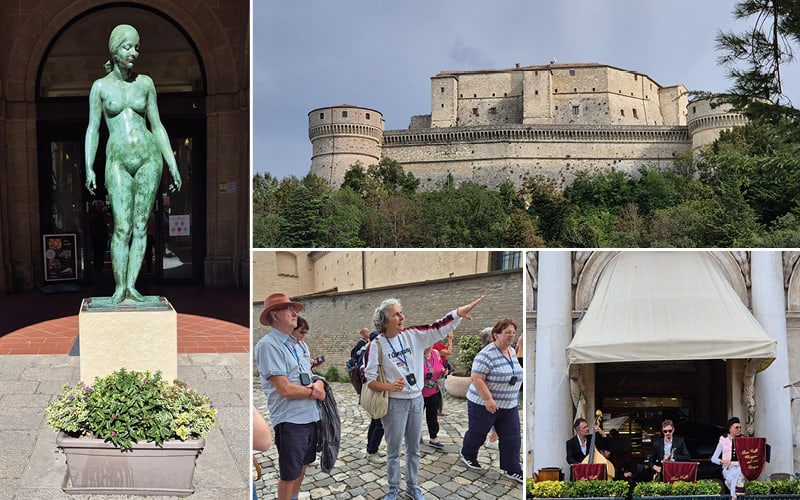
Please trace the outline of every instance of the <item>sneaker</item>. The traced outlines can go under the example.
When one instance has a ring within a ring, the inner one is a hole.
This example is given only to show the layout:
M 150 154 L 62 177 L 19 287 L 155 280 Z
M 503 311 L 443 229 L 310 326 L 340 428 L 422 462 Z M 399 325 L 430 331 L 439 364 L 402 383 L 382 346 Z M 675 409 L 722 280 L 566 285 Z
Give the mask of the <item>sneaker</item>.
M 523 485 L 524 479 L 521 471 L 518 472 L 512 472 L 514 473 L 506 472 L 504 476 Z
M 367 454 L 367 460 L 371 463 L 378 465 L 383 464 L 385 461 L 377 454 L 379 453 L 375 453 L 371 454 Z
M 468 459 L 461 454 L 460 457 L 461 457 L 461 461 L 468 467 L 472 469 L 481 469 L 481 467 L 477 460 L 474 460 Z
M 418 487 L 413 487 L 406 489 L 405 493 L 406 497 L 412 500 L 425 500 L 425 498 L 421 491 Z
M 390 490 L 389 490 L 384 498 L 384 500 L 398 500 L 399 498 L 398 490 L 392 489 Z
M 440 442 L 436 441 L 437 442 L 432 441 L 428 441 L 428 445 L 432 447 L 440 450 L 444 449 L 444 445 Z

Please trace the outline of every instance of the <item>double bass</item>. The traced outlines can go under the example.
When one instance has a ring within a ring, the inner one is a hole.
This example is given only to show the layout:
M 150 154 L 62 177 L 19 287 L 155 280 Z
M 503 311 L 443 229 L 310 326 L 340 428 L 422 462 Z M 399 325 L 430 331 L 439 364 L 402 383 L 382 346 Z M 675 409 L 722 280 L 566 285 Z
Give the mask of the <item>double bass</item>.
M 602 463 L 606 465 L 607 476 L 607 480 L 613 480 L 615 477 L 615 470 L 614 466 L 600 451 L 596 449 L 595 429 L 601 424 L 603 415 L 602 411 L 598 409 L 595 414 L 595 426 L 592 427 L 592 434 L 591 445 L 586 457 L 581 462 L 587 464 Z

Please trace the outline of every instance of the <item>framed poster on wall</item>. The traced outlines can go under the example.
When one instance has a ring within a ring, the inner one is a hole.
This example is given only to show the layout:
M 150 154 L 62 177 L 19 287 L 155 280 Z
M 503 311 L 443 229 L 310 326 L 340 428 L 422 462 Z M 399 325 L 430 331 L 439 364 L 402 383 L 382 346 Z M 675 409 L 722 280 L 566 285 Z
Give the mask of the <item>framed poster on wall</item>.
M 73 280 L 77 279 L 77 255 L 76 234 L 44 234 L 43 239 L 45 281 L 58 281 Z

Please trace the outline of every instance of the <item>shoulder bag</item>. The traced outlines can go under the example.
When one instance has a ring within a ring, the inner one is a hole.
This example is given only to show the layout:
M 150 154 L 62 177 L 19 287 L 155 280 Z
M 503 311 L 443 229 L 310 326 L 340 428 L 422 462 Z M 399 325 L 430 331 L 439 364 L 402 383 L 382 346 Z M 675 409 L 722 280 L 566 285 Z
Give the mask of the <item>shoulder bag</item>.
M 363 384 L 360 400 L 360 404 L 372 419 L 379 419 L 386 415 L 388 411 L 388 391 L 376 391 L 371 389 L 368 384 Z M 385 375 L 381 364 L 382 356 L 382 348 L 379 337 L 376 341 L 378 345 L 378 376 L 376 380 L 382 383 L 386 382 Z

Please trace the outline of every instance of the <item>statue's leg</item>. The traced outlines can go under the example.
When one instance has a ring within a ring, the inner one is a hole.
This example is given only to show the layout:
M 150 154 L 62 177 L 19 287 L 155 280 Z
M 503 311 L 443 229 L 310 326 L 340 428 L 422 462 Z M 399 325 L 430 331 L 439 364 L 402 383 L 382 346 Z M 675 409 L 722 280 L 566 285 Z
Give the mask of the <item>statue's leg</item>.
M 134 287 L 142 266 L 147 243 L 147 222 L 153 209 L 156 193 L 161 180 L 162 166 L 160 155 L 158 161 L 149 162 L 141 166 L 134 177 L 133 183 L 132 235 L 127 264 L 127 280 L 125 286 L 128 297 L 137 301 L 145 301 L 144 297 Z
M 127 266 L 132 223 L 131 210 L 133 199 L 132 187 L 133 179 L 122 167 L 110 160 L 106 167 L 106 186 L 111 206 L 114 225 L 110 246 L 112 269 L 115 282 L 115 289 L 110 301 L 113 305 L 120 303 L 125 299 L 125 290 L 128 266 Z

